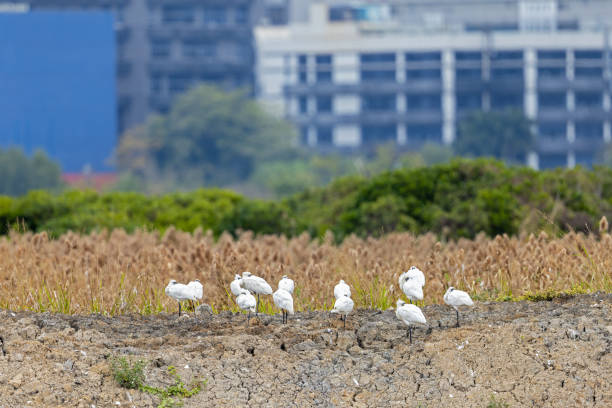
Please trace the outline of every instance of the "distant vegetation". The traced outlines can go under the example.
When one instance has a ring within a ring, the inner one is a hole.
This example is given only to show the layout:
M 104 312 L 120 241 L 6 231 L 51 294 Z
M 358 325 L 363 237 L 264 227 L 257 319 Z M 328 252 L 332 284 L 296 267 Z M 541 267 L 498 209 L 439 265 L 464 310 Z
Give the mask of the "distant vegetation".
M 63 185 L 61 178 L 61 170 L 58 164 L 52 161 L 44 152 L 40 151 L 35 152 L 31 157 L 26 156 L 21 149 L 14 148 L 8 149 L 0 149 L 0 194 L 4 195 L 15 196 L 22 195 L 33 189 L 41 189 L 56 190 L 60 189 Z
M 35 190 L 20 198 L 0 197 L 0 233 L 6 233 L 11 228 L 34 231 L 46 231 L 54 237 L 69 230 L 84 232 L 105 228 L 164 230 L 171 226 L 184 231 L 192 231 L 199 227 L 218 235 L 225 231 L 251 230 L 258 234 L 284 234 L 292 237 L 307 231 L 312 237 L 321 237 L 330 230 L 338 241 L 351 234 L 362 236 L 377 236 L 394 231 L 408 231 L 418 234 L 433 232 L 444 238 L 474 237 L 481 231 L 490 236 L 544 230 L 556 234 L 572 229 L 582 231 L 595 230 L 601 215 L 612 216 L 612 169 L 602 167 L 590 172 L 580 168 L 538 172 L 524 167 L 511 167 L 493 160 L 458 160 L 434 166 L 385 172 L 370 178 L 353 176 L 336 180 L 326 187 L 309 189 L 280 200 L 270 201 L 251 199 L 230 191 L 211 189 L 152 196 L 136 193 L 113 193 L 99 194 L 89 191 L 70 191 L 57 195 Z

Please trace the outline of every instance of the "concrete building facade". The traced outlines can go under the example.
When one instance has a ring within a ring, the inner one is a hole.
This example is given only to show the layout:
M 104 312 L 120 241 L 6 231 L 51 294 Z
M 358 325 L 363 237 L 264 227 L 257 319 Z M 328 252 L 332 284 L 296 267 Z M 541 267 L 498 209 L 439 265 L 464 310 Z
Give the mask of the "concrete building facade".
M 546 0 L 526 1 L 489 1 L 491 7 L 513 7 L 514 12 L 480 22 L 470 18 L 464 8 L 465 19 L 439 25 L 449 19 L 435 14 L 435 7 L 460 2 L 449 0 L 429 2 L 430 22 L 409 24 L 395 18 L 407 10 L 408 3 L 424 8 L 425 2 L 397 0 L 406 8 L 385 4 L 370 13 L 374 18 L 361 18 L 363 11 L 348 7 L 343 15 L 333 12 L 338 2 L 313 3 L 306 21 L 294 21 L 283 27 L 260 27 L 256 29 L 258 96 L 272 111 L 285 116 L 298 126 L 303 144 L 323 148 L 355 148 L 392 140 L 405 149 L 416 149 L 427 141 L 450 144 L 456 136 L 458 122 L 470 112 L 476 110 L 520 109 L 534 122 L 538 137 L 537 151 L 529 159 L 531 166 L 543 168 L 579 164 L 591 166 L 602 146 L 611 140 L 611 101 L 610 35 L 604 24 L 596 24 L 598 18 L 612 15 L 612 8 L 599 4 L 599 14 L 591 12 L 598 2 L 589 2 L 582 15 L 578 10 L 569 15 L 561 2 Z M 480 1 L 473 1 L 472 14 Z M 366 16 L 374 6 L 367 4 Z

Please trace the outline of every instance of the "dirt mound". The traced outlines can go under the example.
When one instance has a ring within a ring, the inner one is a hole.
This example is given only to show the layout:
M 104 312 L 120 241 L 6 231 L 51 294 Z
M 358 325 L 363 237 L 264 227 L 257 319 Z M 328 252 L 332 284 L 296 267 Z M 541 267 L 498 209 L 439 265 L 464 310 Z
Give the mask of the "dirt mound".
M 493 399 L 511 406 L 612 406 L 612 295 L 598 294 L 548 302 L 480 303 L 461 315 L 463 327 L 455 328 L 455 311 L 442 305 L 423 308 L 429 324 L 413 331 L 414 345 L 408 343 L 406 330 L 391 311 L 360 310 L 350 315 L 345 330 L 337 317 L 321 312 L 297 313 L 283 327 L 280 316 L 262 316 L 246 328 L 244 315 L 220 314 L 178 318 L 174 315 L 105 317 L 96 315 L 82 316 L 0 312 L 0 335 L 4 337 L 5 356 L 0 351 L 0 407 L 28 406 L 131 407 L 157 406 L 158 399 L 148 394 L 119 388 L 110 374 L 109 356 L 129 355 L 149 361 L 145 371 L 147 384 L 163 387 L 172 383 L 167 367 L 174 366 L 186 383 L 196 378 L 207 379 L 207 385 L 200 393 L 184 401 L 186 407 L 217 406 L 421 406 L 486 407 Z

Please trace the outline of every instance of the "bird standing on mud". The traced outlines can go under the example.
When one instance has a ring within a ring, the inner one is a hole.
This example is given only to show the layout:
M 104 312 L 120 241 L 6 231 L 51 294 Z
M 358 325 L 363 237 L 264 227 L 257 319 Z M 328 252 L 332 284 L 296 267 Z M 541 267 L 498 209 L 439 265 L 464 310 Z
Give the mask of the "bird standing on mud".
M 411 304 L 407 304 L 401 299 L 397 301 L 396 314 L 397 318 L 408 326 L 409 330 L 409 336 L 410 344 L 412 344 L 412 325 L 416 323 L 426 324 L 426 320 L 420 308 L 415 305 Z
M 201 300 L 203 296 L 203 286 L 197 278 L 196 280 L 192 281 L 187 284 L 187 286 L 191 288 L 194 294 L 194 295 L 197 300 Z M 195 311 L 195 307 L 192 300 L 191 302 L 192 307 Z
M 196 295 L 194 292 L 193 288 L 187 285 L 175 282 L 177 280 L 170 280 L 169 284 L 166 286 L 165 291 L 166 295 L 178 301 L 178 314 L 180 318 L 181 312 L 181 302 L 186 300 L 195 301 L 196 299 Z
M 412 304 L 412 301 L 423 300 L 423 288 L 420 282 L 415 278 L 411 278 L 405 275 L 403 284 L 400 284 L 400 287 Z
M 294 315 L 293 303 L 293 299 L 291 293 L 284 289 L 279 287 L 279 288 L 273 295 L 273 300 L 276 306 L 281 310 L 282 314 L 283 324 L 287 323 L 288 314 Z
M 242 289 L 241 284 L 242 277 L 240 276 L 241 275 L 235 274 L 235 279 L 231 282 L 230 286 L 230 290 L 234 296 L 238 297 L 241 293 Z
M 295 284 L 293 280 L 289 278 L 288 277 L 287 275 L 283 275 L 281 279 L 278 284 L 278 288 L 280 289 L 284 289 L 285 290 L 291 294 L 293 294 L 294 288 L 295 288 Z
M 342 297 L 346 296 L 350 298 L 351 294 L 350 286 L 346 284 L 344 280 L 340 280 L 338 284 L 334 287 L 334 296 L 336 300 Z
M 332 309 L 330 313 L 339 313 L 343 317 L 344 327 L 346 329 L 346 319 L 348 314 L 353 310 L 354 304 L 353 300 L 349 296 L 345 294 L 345 295 L 337 299 L 336 300 Z
M 241 289 L 241 291 L 236 300 L 237 305 L 243 310 L 248 310 L 247 321 L 247 327 L 250 319 L 250 313 L 255 311 L 256 303 L 256 299 L 249 291 L 245 289 Z
M 246 271 L 247 272 L 243 272 L 241 283 L 242 287 L 257 295 L 257 300 L 255 313 L 258 314 L 259 305 L 260 301 L 260 294 L 267 295 L 272 295 L 273 291 L 269 284 L 262 278 L 257 276 L 252 275 L 250 272 Z
M 459 327 L 459 315 L 458 306 L 472 306 L 473 302 L 469 295 L 465 291 L 458 290 L 453 287 L 449 287 L 443 298 L 445 303 L 451 306 L 455 309 L 457 318 L 456 327 Z

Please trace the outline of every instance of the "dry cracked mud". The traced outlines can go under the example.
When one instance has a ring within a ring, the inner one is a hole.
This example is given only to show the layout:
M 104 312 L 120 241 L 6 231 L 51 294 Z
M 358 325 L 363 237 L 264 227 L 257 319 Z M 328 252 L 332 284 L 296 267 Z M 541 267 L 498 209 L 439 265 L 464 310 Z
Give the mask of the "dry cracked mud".
M 250 328 L 245 326 L 245 316 L 227 313 L 181 317 L 174 315 L 104 317 L 99 315 L 76 316 L 0 311 L 0 334 L 4 339 L 5 356 L 0 350 L 0 407 L 40 407 L 55 406 L 78 407 L 156 407 L 160 399 L 146 393 L 120 388 L 110 374 L 109 357 L 116 355 L 126 355 L 148 361 L 145 371 L 147 385 L 164 386 L 173 383 L 167 368 L 174 365 L 186 383 L 194 379 L 207 379 L 207 385 L 200 393 L 184 401 L 185 407 L 254 406 L 285 407 L 399 406 L 404 407 L 487 407 L 492 398 L 511 407 L 612 407 L 612 294 L 594 294 L 545 302 L 479 303 L 462 314 L 462 327 L 455 328 L 455 311 L 441 304 L 423 308 L 429 324 L 413 331 L 413 345 L 408 344 L 406 328 L 395 319 L 394 311 L 360 310 L 349 316 L 345 330 L 338 318 L 323 312 L 305 312 L 291 316 L 288 325 L 280 325 L 280 315 L 252 319 Z

